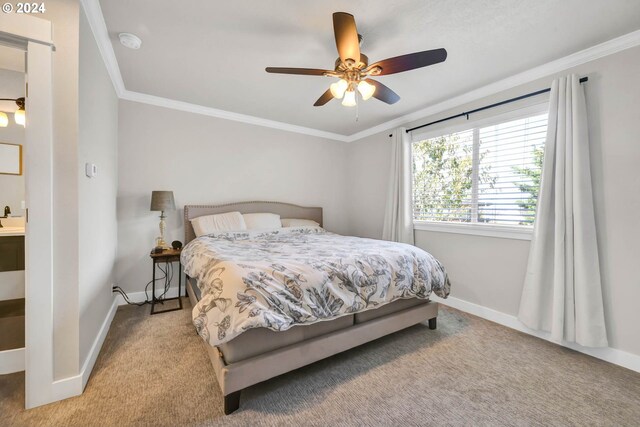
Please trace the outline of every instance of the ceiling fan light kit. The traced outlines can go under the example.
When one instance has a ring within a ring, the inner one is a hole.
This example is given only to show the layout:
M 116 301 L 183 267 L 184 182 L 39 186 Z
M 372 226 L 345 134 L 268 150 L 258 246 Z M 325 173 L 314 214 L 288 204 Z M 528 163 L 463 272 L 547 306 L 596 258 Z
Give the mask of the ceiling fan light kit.
M 361 95 L 363 100 L 365 101 L 369 99 L 374 95 L 376 88 L 376 87 L 371 84 L 368 83 L 364 80 L 362 80 L 358 83 L 357 88 Z
M 345 93 L 345 92 L 349 86 L 349 84 L 346 80 L 342 79 L 341 79 L 336 82 L 332 83 L 330 86 L 330 90 L 333 97 L 338 99 L 342 99 Z
M 327 70 L 303 68 L 266 67 L 266 72 L 272 73 L 337 77 L 338 81 L 331 84 L 329 88 L 313 105 L 320 106 L 324 105 L 332 99 L 342 99 L 342 106 L 357 106 L 357 92 L 364 101 L 374 97 L 388 104 L 393 104 L 399 101 L 400 97 L 384 84 L 368 78 L 372 76 L 380 76 L 398 73 L 424 67 L 445 61 L 447 56 L 446 50 L 442 48 L 408 54 L 386 59 L 369 65 L 368 57 L 360 52 L 360 42 L 363 38 L 358 33 L 353 15 L 342 12 L 335 12 L 333 16 L 334 33 L 339 57 L 335 62 L 334 70 Z
M 355 92 L 352 88 L 351 90 L 347 90 L 344 95 L 344 97 L 342 103 L 343 106 L 351 107 L 357 105 L 356 98 L 356 94 Z

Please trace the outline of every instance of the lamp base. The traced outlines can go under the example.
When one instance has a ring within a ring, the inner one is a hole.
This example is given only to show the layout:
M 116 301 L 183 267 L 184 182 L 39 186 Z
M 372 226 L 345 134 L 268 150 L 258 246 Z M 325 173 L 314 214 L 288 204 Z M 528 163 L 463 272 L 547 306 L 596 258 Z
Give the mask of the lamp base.
M 160 248 L 163 250 L 168 250 L 172 248 L 166 243 L 162 237 L 157 237 L 156 240 L 156 248 Z

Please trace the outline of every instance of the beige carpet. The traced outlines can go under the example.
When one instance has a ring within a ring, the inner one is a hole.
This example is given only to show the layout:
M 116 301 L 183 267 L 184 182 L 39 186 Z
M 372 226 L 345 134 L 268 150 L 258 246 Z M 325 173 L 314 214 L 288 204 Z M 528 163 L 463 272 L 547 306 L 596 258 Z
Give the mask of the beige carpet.
M 78 426 L 181 425 L 515 425 L 640 425 L 640 374 L 595 359 L 454 310 L 442 308 L 436 332 L 419 325 L 243 391 L 240 411 L 226 417 L 222 414 L 221 397 L 203 344 L 190 323 L 190 306 L 185 310 L 153 316 L 148 316 L 148 307 L 121 307 L 118 311 L 84 395 L 28 411 L 22 409 L 24 398 L 24 378 L 21 373 L 0 377 L 0 425 Z

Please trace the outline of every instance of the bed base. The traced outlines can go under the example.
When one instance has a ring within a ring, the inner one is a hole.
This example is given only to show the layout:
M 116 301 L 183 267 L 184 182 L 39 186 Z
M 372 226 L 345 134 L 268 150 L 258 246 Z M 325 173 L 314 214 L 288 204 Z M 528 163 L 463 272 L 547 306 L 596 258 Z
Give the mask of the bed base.
M 224 396 L 224 413 L 228 415 L 239 408 L 241 391 L 248 387 L 374 340 L 422 322 L 429 320 L 429 329 L 435 329 L 437 324 L 438 304 L 433 301 L 400 311 L 343 329 L 234 363 L 227 364 L 218 348 L 205 344 L 217 377 L 219 385 Z M 191 281 L 187 280 L 187 292 L 193 307 L 198 302 L 193 291 Z

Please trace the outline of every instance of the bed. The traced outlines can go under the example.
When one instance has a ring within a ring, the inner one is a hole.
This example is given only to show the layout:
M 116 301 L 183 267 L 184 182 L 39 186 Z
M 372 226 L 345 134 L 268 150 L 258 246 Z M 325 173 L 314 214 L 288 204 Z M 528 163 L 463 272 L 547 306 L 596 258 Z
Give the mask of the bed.
M 323 221 L 322 208 L 301 206 L 276 202 L 242 202 L 222 205 L 187 205 L 184 209 L 185 243 L 181 258 L 187 278 L 187 293 L 193 306 L 193 322 L 204 341 L 224 397 L 224 413 L 229 414 L 238 409 L 242 390 L 253 385 L 413 325 L 427 321 L 430 329 L 436 329 L 438 305 L 428 299 L 432 291 L 443 297 L 448 296 L 450 284 L 442 265 L 429 254 L 413 246 L 333 234 L 321 228 Z M 269 230 L 214 233 L 196 238 L 191 220 L 203 216 L 228 212 L 253 213 L 272 213 L 284 218 L 308 219 L 318 223 L 320 227 L 306 226 Z

